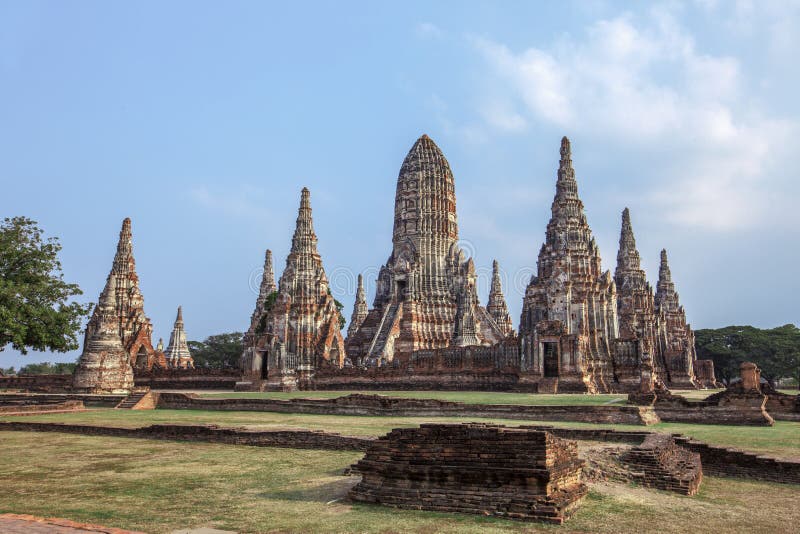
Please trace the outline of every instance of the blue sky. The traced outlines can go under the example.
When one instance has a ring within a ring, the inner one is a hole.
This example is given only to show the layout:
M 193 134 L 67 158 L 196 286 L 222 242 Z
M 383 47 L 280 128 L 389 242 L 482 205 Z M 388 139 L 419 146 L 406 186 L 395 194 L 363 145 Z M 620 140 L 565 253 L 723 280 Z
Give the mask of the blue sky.
M 273 248 L 278 275 L 288 252 L 301 187 L 310 187 L 320 250 L 336 296 L 351 313 L 356 273 L 364 272 L 370 303 L 377 271 L 390 252 L 395 180 L 403 157 L 418 136 L 427 132 L 445 152 L 455 173 L 462 246 L 474 256 L 485 301 L 492 258 L 500 260 L 508 303 L 516 323 L 525 283 L 534 270 L 554 191 L 560 137 L 569 135 L 581 195 L 607 269 L 614 269 L 621 210 L 628 205 L 645 269 L 654 284 L 661 247 L 669 250 L 673 276 L 689 319 L 696 328 L 748 323 L 765 327 L 800 321 L 797 304 L 800 224 L 798 173 L 800 2 L 706 2 L 273 2 L 0 2 L 0 215 L 28 215 L 62 240 L 65 278 L 80 284 L 86 301 L 95 301 L 109 270 L 122 218 L 132 217 L 135 255 L 146 307 L 158 337 L 168 338 L 177 305 L 182 304 L 189 339 L 247 328 L 265 248 Z M 74 359 L 79 353 L 18 355 L 9 349 L 0 354 L 2 367 L 33 361 Z

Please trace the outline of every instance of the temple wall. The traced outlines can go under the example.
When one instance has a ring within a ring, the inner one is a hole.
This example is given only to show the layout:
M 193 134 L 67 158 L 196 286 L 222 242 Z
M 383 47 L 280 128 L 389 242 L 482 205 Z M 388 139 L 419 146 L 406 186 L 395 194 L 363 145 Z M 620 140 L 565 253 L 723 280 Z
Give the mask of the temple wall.
M 55 391 L 64 391 L 70 389 L 72 385 L 72 374 L 54 375 L 56 374 L 50 374 L 46 375 L 26 375 L 4 376 L 0 377 L 0 389 L 13 389 L 42 392 Z
M 647 425 L 658 421 L 651 408 L 636 406 L 544 406 L 489 404 L 469 404 L 428 399 L 408 399 L 356 394 L 334 399 L 299 399 L 283 400 L 256 398 L 208 399 L 179 393 L 160 393 L 158 407 L 168 409 L 218 410 L 225 411 L 254 411 L 332 415 L 383 416 L 402 417 L 470 417 L 548 421 L 574 421 L 590 423 Z
M 137 371 L 134 376 L 135 386 L 140 387 L 149 387 L 153 389 L 185 389 L 189 390 L 202 389 L 232 390 L 241 376 L 241 372 L 234 370 L 182 369 L 160 369 L 154 368 L 151 372 Z
M 347 436 L 321 431 L 297 430 L 255 431 L 231 428 L 222 428 L 211 425 L 155 425 L 137 428 L 126 428 L 73 424 L 26 422 L 0 422 L 0 431 L 58 432 L 85 435 L 164 440 L 192 441 L 266 447 L 287 447 L 304 449 L 341 450 L 364 451 L 373 442 L 373 438 Z

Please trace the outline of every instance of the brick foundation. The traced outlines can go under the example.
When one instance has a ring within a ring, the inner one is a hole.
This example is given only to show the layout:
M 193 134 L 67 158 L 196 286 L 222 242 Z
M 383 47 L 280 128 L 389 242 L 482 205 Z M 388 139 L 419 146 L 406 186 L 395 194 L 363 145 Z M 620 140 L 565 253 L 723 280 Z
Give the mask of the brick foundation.
M 567 518 L 587 491 L 587 486 L 580 481 L 580 473 L 584 462 L 577 457 L 577 443 L 557 438 L 546 432 L 529 429 L 476 424 L 451 425 L 445 424 L 430 424 L 415 428 L 394 430 L 371 446 L 363 459 L 356 464 L 356 470 L 363 475 L 362 481 L 350 491 L 350 498 L 356 501 L 410 509 L 481 514 L 521 520 L 536 520 L 560 524 Z
M 120 394 L 85 394 L 63 393 L 0 393 L 0 405 L 9 405 L 13 404 L 20 405 L 50 404 L 71 401 L 82 401 L 86 407 L 114 407 L 127 396 Z
M 4 403 L 0 404 L 0 415 L 22 415 L 29 414 L 33 415 L 43 413 L 78 411 L 83 411 L 85 408 L 83 402 L 79 400 L 68 400 L 63 402 L 29 404 L 21 403 Z

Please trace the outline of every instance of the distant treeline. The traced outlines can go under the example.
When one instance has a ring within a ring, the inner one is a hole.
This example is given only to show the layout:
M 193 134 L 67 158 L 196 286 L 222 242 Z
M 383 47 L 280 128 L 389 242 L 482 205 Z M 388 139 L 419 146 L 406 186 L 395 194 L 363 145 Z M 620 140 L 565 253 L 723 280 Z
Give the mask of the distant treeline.
M 42 362 L 40 363 L 33 363 L 25 365 L 17 371 L 14 367 L 4 369 L 0 369 L 6 375 L 20 374 L 33 375 L 58 374 L 72 374 L 77 363 L 68 363 L 58 362 L 54 363 L 48 362 Z
M 695 331 L 697 355 L 698 359 L 710 359 L 714 361 L 716 378 L 726 383 L 739 376 L 739 367 L 742 362 L 749 361 L 758 365 L 762 372 L 762 377 L 774 385 L 780 380 L 790 378 L 800 381 L 800 329 L 791 323 L 777 328 L 761 329 L 750 326 L 732 326 L 716 329 L 701 329 Z

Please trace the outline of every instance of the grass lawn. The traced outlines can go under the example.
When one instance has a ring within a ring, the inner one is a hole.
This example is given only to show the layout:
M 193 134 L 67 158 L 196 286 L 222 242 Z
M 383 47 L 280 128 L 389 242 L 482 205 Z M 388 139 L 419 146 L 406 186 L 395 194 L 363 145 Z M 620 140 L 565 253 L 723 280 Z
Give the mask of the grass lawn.
M 422 399 L 432 399 L 481 404 L 512 404 L 535 405 L 594 405 L 624 403 L 628 395 L 616 394 L 600 394 L 596 395 L 580 394 L 539 394 L 473 391 L 295 391 L 293 392 L 215 392 L 201 393 L 201 397 L 212 398 L 265 398 L 285 400 L 296 398 L 323 399 L 337 398 L 355 393 L 372 394 L 394 397 Z
M 68 422 L 127 427 L 136 427 L 159 423 L 186 424 L 212 424 L 260 429 L 299 428 L 325 430 L 350 435 L 380 436 L 394 428 L 416 426 L 424 422 L 458 422 L 473 421 L 492 422 L 513 426 L 537 423 L 517 420 L 445 417 L 391 417 L 337 416 L 306 414 L 289 414 L 265 412 L 208 411 L 192 410 L 128 410 L 98 409 L 83 412 L 21 416 L 0 416 L 0 420 Z M 772 427 L 758 427 L 662 423 L 646 427 L 634 425 L 605 425 L 624 430 L 644 430 L 686 434 L 711 444 L 738 448 L 784 458 L 800 459 L 800 423 L 779 421 Z M 540 422 L 545 425 L 586 428 L 603 426 L 587 423 L 565 422 Z
M 667 533 L 681 533 L 698 527 L 707 532 L 783 532 L 800 522 L 800 509 L 796 506 L 799 487 L 706 477 L 699 495 L 690 497 L 621 485 L 597 485 L 564 528 L 475 516 L 398 510 L 368 505 L 351 505 L 341 500 L 358 477 L 340 477 L 341 470 L 359 459 L 361 453 L 301 450 L 20 432 L 0 432 L 3 449 L 0 464 L 0 512 L 31 513 L 157 533 L 204 526 L 249 533 L 260 532 L 532 532 L 545 531 L 613 533 L 657 531 Z

